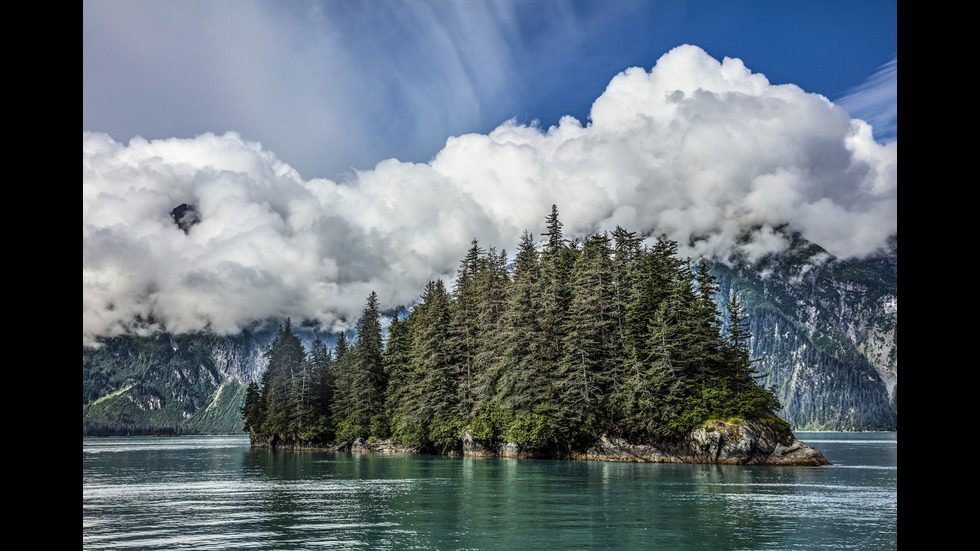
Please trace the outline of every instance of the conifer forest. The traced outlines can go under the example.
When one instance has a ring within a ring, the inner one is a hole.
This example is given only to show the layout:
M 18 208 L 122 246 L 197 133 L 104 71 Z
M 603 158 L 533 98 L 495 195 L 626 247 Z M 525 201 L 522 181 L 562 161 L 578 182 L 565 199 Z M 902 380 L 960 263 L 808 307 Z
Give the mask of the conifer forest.
M 353 331 L 341 334 L 332 349 L 317 338 L 307 351 L 286 319 L 266 353 L 268 363 L 260 381 L 249 384 L 243 408 L 244 428 L 254 439 L 283 435 L 313 445 L 358 439 L 380 440 L 444 451 L 460 448 L 464 432 L 479 441 L 569 445 L 585 444 L 606 433 L 635 442 L 655 442 L 680 437 L 710 419 L 756 419 L 780 422 L 775 414 L 781 407 L 773 389 L 758 385 L 745 310 L 733 294 L 725 312 L 719 312 L 713 297 L 719 288 L 705 261 L 678 258 L 676 243 L 662 236 L 650 241 L 622 228 L 574 240 L 564 239 L 557 208 L 553 205 L 539 243 L 525 230 L 513 257 L 474 241 L 460 262 L 451 289 L 440 279 L 428 282 L 413 308 L 393 316 L 383 331 L 382 306 L 372 291 Z

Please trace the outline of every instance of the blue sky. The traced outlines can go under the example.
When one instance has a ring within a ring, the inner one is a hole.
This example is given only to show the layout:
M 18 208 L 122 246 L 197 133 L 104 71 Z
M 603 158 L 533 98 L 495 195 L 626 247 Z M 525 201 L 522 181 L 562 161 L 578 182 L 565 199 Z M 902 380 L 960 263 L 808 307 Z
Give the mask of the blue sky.
M 450 280 L 472 242 L 513 252 L 524 229 L 536 235 L 556 203 L 568 239 L 621 227 L 649 236 L 663 234 L 679 243 L 681 256 L 726 259 L 736 251 L 752 259 L 788 246 L 779 228 L 789 227 L 839 257 L 861 257 L 878 251 L 897 230 L 897 7 L 895 1 L 525 1 L 84 0 L 83 13 L 83 342 L 127 332 L 208 330 L 230 334 L 253 322 L 272 318 L 316 321 L 330 330 L 349 329 L 372 291 L 385 309 L 412 304 L 430 279 Z M 197 208 L 199 223 L 180 229 L 169 213 L 184 202 Z
M 412 1 L 170 1 L 84 0 L 83 5 L 83 130 L 106 132 L 117 140 L 192 137 L 201 133 L 234 131 L 260 143 L 307 178 L 334 177 L 351 168 L 366 169 L 387 158 L 424 163 L 443 147 L 448 136 L 488 132 L 510 118 L 550 126 L 567 114 L 587 123 L 591 105 L 617 73 L 635 65 L 649 70 L 660 56 L 680 44 L 696 44 L 717 60 L 733 56 L 774 84 L 792 83 L 837 102 L 862 88 L 892 61 L 897 71 L 897 2 L 890 0 L 800 2 L 772 0 L 614 1 Z M 890 120 L 877 118 L 876 137 L 880 140 L 897 138 L 897 111 Z M 871 105 L 854 100 L 856 116 L 869 119 L 888 109 L 879 102 Z M 894 77 L 862 96 L 885 92 L 885 102 L 898 102 Z

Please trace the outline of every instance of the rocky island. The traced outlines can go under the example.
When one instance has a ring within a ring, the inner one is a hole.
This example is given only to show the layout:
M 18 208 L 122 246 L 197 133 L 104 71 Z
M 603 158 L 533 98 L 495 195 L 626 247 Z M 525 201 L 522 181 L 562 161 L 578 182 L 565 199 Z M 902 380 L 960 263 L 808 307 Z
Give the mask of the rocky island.
M 525 230 L 515 257 L 473 244 L 461 261 L 451 290 L 439 278 L 430 282 L 405 317 L 394 311 L 384 331 L 378 295 L 372 291 L 354 328 L 355 341 L 341 331 L 332 350 L 316 338 L 308 353 L 287 319 L 266 353 L 268 365 L 260 381 L 250 383 L 241 412 L 254 447 L 372 451 L 402 451 L 459 455 L 687 463 L 814 465 L 828 464 L 821 453 L 800 443 L 776 412 L 783 408 L 773 387 L 763 387 L 749 348 L 753 336 L 739 295 L 729 292 L 724 314 L 718 310 L 719 286 L 704 257 L 695 262 L 677 256 L 678 244 L 662 235 L 645 238 L 622 228 L 570 241 L 563 237 L 556 205 L 545 219 L 547 240 L 539 244 Z
M 548 445 L 522 445 L 504 442 L 485 443 L 475 439 L 470 433 L 464 433 L 461 447 L 442 449 L 424 446 L 412 446 L 392 443 L 390 439 L 369 441 L 359 438 L 352 441 L 321 443 L 300 440 L 284 435 L 276 435 L 270 438 L 260 438 L 253 435 L 251 447 L 281 449 L 335 451 L 358 453 L 427 453 L 481 457 L 561 459 L 621 462 L 682 463 L 760 465 L 820 466 L 831 464 L 822 453 L 798 440 L 789 428 L 778 428 L 769 423 L 747 421 L 739 423 L 716 421 L 704 425 L 693 431 L 685 438 L 659 444 L 634 444 L 617 437 L 603 436 L 590 446 L 577 450 L 568 446 Z

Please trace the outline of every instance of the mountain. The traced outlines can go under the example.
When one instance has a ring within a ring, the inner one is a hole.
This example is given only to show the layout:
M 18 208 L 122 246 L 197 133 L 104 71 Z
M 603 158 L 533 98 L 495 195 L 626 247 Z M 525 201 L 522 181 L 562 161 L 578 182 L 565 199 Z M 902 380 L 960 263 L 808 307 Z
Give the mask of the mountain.
M 791 245 L 788 251 L 751 262 L 742 259 L 712 264 L 712 272 L 718 279 L 721 289 L 718 298 L 719 309 L 723 309 L 731 293 L 738 293 L 746 308 L 753 337 L 751 351 L 763 385 L 774 387 L 784 407 L 779 413 L 796 430 L 897 430 L 897 237 L 879 254 L 860 260 L 841 260 L 796 234 L 788 234 Z
M 773 387 L 784 407 L 779 413 L 796 430 L 897 430 L 897 238 L 880 254 L 863 260 L 842 260 L 796 234 L 785 234 L 792 244 L 788 251 L 755 259 L 736 258 L 711 263 L 711 273 L 718 279 L 720 291 L 716 297 L 719 312 L 724 312 L 732 293 L 738 294 L 747 312 L 752 335 L 751 352 L 762 385 Z M 106 339 L 99 348 L 83 348 L 83 433 L 93 435 L 139 433 L 162 434 L 199 433 L 238 433 L 242 431 L 241 407 L 248 382 L 257 381 L 268 363 L 263 356 L 276 334 L 275 321 L 229 337 L 203 333 L 179 335 L 122 336 Z M 331 347 L 336 335 L 314 334 L 314 328 L 299 324 L 296 331 L 307 351 L 315 335 Z
M 106 339 L 100 348 L 83 348 L 83 435 L 213 433 L 234 433 L 242 431 L 240 410 L 248 382 L 256 379 L 266 363 L 262 355 L 274 335 L 272 330 L 255 332 L 247 331 L 233 337 L 223 337 L 202 333 L 183 335 L 122 336 Z

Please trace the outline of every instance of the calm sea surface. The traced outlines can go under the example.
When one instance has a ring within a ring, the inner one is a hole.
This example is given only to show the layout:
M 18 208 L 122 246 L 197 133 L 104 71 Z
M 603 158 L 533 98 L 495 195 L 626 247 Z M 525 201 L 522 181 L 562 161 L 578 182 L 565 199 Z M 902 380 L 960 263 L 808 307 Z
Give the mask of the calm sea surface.
M 851 549 L 897 549 L 897 433 L 795 433 L 800 440 L 822 451 L 834 465 L 821 467 L 776 467 L 611 463 L 573 461 L 251 450 L 246 436 L 85 438 L 83 442 L 83 545 L 85 549 L 697 549 Z

